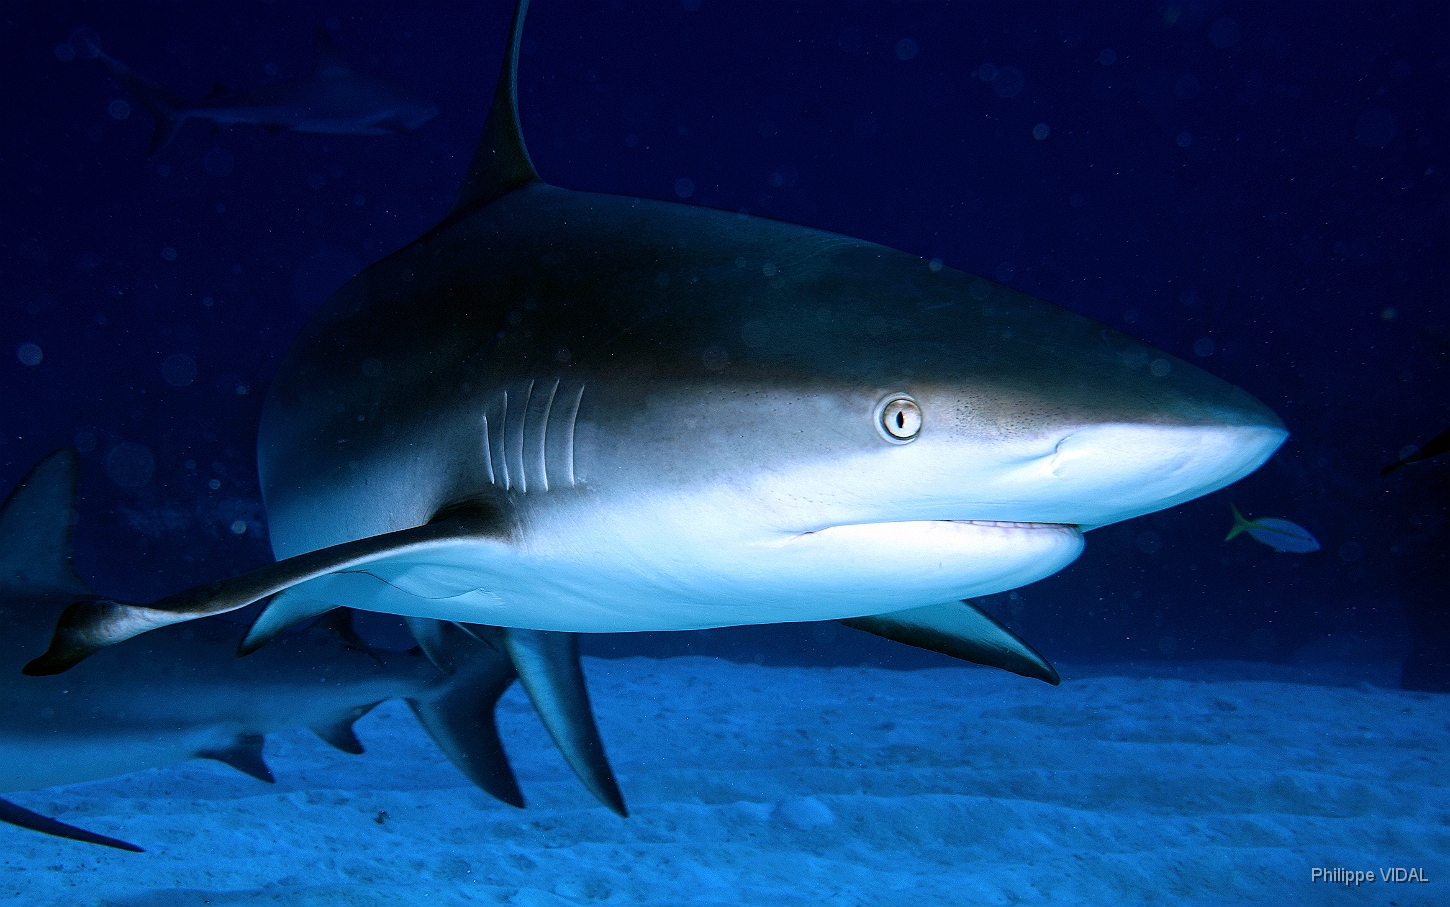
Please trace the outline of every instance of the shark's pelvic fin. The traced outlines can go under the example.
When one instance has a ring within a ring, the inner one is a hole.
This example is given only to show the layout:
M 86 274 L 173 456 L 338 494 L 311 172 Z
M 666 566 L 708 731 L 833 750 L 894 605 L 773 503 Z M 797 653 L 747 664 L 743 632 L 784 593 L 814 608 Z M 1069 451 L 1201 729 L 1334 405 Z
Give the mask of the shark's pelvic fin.
M 977 664 L 996 667 L 1027 677 L 1039 679 L 1054 685 L 1060 684 L 1060 676 L 1048 661 L 1018 636 L 970 600 L 949 605 L 929 606 L 881 615 L 842 620 L 843 624 L 884 638 L 944 654 Z
M 239 734 L 231 743 L 221 747 L 205 749 L 197 752 L 197 757 L 211 759 L 221 762 L 266 783 L 275 783 L 275 777 L 265 762 L 262 754 L 264 739 L 262 734 Z
M 121 840 L 94 833 L 36 813 L 19 806 L 7 800 L 0 799 L 0 821 L 13 825 L 58 837 L 139 853 L 144 852 L 142 848 Z
M 481 639 L 493 640 L 507 654 L 539 716 L 568 763 L 585 786 L 602 804 L 621 817 L 627 817 L 628 813 L 608 760 L 592 711 L 579 657 L 577 636 L 572 633 L 493 627 L 469 624 L 464 626 Z
M 337 606 L 327 601 L 317 599 L 297 589 L 287 589 L 272 597 L 254 619 L 238 648 L 238 656 L 244 656 L 250 654 L 269 642 L 289 627 L 304 620 L 333 611 Z
M 517 96 L 517 65 L 528 0 L 519 0 L 513 15 L 509 39 L 485 128 L 464 181 L 450 209 L 450 213 L 481 207 L 525 184 L 539 180 L 522 137 Z
M 331 721 L 309 726 L 315 735 L 338 750 L 353 755 L 360 755 L 365 751 L 353 728 L 354 723 L 381 703 L 373 703 L 368 705 L 354 709 L 350 715 Z
M 206 583 L 146 605 L 100 599 L 76 602 L 64 610 L 47 652 L 24 667 L 26 675 L 41 676 L 63 672 L 100 649 L 154 629 L 202 617 L 234 611 L 303 582 L 330 573 L 348 571 L 391 556 L 413 554 L 461 543 L 498 543 L 508 536 L 497 515 L 481 509 L 463 509 L 425 525 L 341 544 L 302 554 L 224 580 Z
M 73 504 L 78 470 L 78 457 L 74 450 L 66 448 L 54 452 L 34 467 L 9 495 L 0 511 L 0 580 L 6 587 L 46 589 L 87 598 L 94 595 L 75 574 L 71 563 L 71 537 L 76 515 Z
M 521 808 L 526 805 L 498 735 L 495 717 L 496 703 L 516 676 L 507 656 L 449 622 L 414 619 L 408 623 L 416 636 L 421 629 L 444 661 L 455 666 L 452 682 L 440 685 L 436 695 L 407 700 L 421 724 L 453 764 L 474 784 L 506 804 Z

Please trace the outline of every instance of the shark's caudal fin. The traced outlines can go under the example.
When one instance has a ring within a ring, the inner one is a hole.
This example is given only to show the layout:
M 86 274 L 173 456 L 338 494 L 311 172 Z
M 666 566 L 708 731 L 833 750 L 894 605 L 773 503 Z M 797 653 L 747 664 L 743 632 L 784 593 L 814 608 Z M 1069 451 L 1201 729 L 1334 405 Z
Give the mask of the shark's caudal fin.
M 923 607 L 886 614 L 839 621 L 845 625 L 895 641 L 959 658 L 974 663 L 999 668 L 1058 686 L 1061 677 L 1048 661 L 1018 636 L 970 600 L 955 604 Z
M 74 450 L 67 448 L 54 452 L 34 467 L 9 495 L 0 511 L 0 588 L 42 589 L 61 594 L 70 593 L 80 600 L 94 597 L 92 591 L 75 575 L 71 561 L 71 537 L 76 515 L 73 505 L 78 471 L 78 457 Z
M 145 852 L 142 848 L 124 841 L 88 831 L 25 809 L 7 800 L 0 799 L 0 821 L 13 825 L 50 835 L 86 843 L 95 844 L 138 853 Z
M 184 101 L 158 84 L 140 75 L 121 62 L 104 53 L 92 43 L 85 48 L 88 54 L 99 59 L 116 80 L 136 98 L 138 102 L 150 112 L 156 123 L 147 151 L 147 156 L 154 156 L 175 137 L 186 117 Z
M 450 209 L 450 213 L 481 207 L 525 184 L 539 179 L 522 138 L 517 95 L 517 67 L 523 27 L 529 0 L 519 0 L 515 9 L 505 56 L 485 127 L 464 181 Z

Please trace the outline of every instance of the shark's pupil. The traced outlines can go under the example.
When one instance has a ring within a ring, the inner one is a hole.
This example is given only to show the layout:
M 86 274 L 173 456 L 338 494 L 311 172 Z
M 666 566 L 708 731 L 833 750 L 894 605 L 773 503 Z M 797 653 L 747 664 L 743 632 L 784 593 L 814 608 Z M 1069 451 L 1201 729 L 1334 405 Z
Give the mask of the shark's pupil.
M 919 434 L 922 424 L 922 415 L 919 405 L 912 399 L 904 395 L 896 395 L 885 402 L 880 413 L 880 427 L 888 440 L 903 443 L 912 440 Z

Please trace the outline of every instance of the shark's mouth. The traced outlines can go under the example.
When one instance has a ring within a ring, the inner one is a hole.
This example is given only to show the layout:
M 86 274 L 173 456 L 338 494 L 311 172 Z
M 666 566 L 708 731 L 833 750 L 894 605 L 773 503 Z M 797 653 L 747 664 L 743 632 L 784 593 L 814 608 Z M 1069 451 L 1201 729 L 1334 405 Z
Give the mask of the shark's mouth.
M 1080 534 L 1083 528 L 1076 524 L 1049 522 L 974 519 L 950 519 L 941 520 L 879 521 L 831 525 L 795 533 L 794 538 L 802 538 L 819 534 L 845 531 L 888 532 L 897 527 L 913 530 L 929 529 L 935 527 L 949 531 L 953 528 L 994 529 L 1012 532 L 1039 532 Z

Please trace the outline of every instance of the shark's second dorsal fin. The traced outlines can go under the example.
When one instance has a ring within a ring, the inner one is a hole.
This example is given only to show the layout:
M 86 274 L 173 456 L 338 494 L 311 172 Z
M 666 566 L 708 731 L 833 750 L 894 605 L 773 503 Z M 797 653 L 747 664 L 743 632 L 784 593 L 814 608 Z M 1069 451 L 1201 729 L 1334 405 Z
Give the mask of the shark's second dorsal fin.
M 450 209 L 450 213 L 483 206 L 521 186 L 539 179 L 522 138 L 517 99 L 517 67 L 523 26 L 529 0 L 518 0 L 512 22 L 510 34 L 498 82 L 484 130 L 464 181 Z
M 337 46 L 334 36 L 326 27 L 319 27 L 316 32 L 314 41 L 317 57 L 316 77 L 321 78 L 336 78 L 349 75 L 351 71 L 349 64 Z
M 18 587 L 66 592 L 80 595 L 91 593 L 74 572 L 71 563 L 71 535 L 75 519 L 74 500 L 79 458 L 74 450 L 66 448 L 53 453 L 33 468 L 9 496 L 0 510 L 0 587 Z

